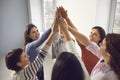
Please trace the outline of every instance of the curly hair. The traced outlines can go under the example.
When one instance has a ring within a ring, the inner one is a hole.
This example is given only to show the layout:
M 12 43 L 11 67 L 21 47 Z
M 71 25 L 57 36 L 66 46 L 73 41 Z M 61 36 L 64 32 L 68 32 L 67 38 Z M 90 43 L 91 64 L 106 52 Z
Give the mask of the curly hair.
M 112 33 L 110 34 L 108 34 L 105 39 L 106 39 L 106 51 L 109 52 L 110 56 L 111 54 L 109 65 L 110 63 L 110 66 L 115 73 L 117 74 L 119 79 L 120 79 L 120 41 L 119 43 L 120 39 L 120 34 Z

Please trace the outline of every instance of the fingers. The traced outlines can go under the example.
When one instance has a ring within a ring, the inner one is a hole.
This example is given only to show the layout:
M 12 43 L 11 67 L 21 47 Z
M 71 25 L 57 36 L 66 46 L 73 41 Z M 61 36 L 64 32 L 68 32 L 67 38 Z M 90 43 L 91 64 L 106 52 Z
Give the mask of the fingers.
M 58 6 L 60 7 L 57 7 L 56 13 L 59 19 L 60 15 L 61 16 L 64 18 L 67 18 L 68 17 L 67 13 L 67 9 L 66 11 L 62 6 Z
M 68 25 L 65 20 L 64 18 L 60 17 L 59 20 L 60 29 L 63 31 L 69 30 L 68 29 Z
M 61 5 L 60 10 L 61 14 L 63 18 L 67 18 L 67 10 L 65 10 Z
M 63 31 L 68 30 L 68 25 L 66 21 L 65 20 L 66 16 L 67 18 L 67 11 L 61 6 L 59 7 L 56 8 L 56 9 L 54 21 L 53 24 L 55 25 L 52 25 L 52 31 L 56 32 L 56 30 L 57 32 L 60 25 L 60 29 Z

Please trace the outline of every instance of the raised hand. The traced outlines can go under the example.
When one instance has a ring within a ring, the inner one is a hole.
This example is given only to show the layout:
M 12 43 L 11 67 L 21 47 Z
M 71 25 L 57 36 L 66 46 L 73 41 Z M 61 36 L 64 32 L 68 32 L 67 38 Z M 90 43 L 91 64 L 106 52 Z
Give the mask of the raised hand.
M 61 16 L 66 19 L 68 17 L 67 10 L 65 10 L 61 5 L 59 8 Z
M 67 41 L 71 40 L 71 38 L 68 31 L 68 26 L 69 26 L 66 22 L 62 16 L 60 16 L 59 21 L 60 29 L 65 39 L 65 41 Z
M 60 16 L 59 21 L 60 29 L 62 32 L 63 33 L 68 31 L 68 25 L 62 16 Z
M 51 27 L 52 31 L 53 32 L 55 33 L 58 32 L 59 24 L 59 16 L 58 7 L 55 13 L 55 17 L 52 25 Z

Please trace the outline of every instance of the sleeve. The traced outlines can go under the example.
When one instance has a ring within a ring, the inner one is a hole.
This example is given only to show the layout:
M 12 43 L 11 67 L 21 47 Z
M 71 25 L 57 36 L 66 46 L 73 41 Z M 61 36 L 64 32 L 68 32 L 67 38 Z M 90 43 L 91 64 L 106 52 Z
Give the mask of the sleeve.
M 66 46 L 67 50 L 75 55 L 78 59 L 83 69 L 85 76 L 85 80 L 90 80 L 88 72 L 81 58 L 79 53 L 76 52 L 76 48 L 75 48 L 73 40 L 66 42 Z
M 38 37 L 40 38 L 26 45 L 28 47 L 30 48 L 28 49 L 35 49 L 41 45 L 43 42 L 44 44 L 44 42 L 48 37 L 51 31 L 51 28 L 48 29 L 48 30 L 43 33 L 41 37 Z
M 102 59 L 102 56 L 100 52 L 100 47 L 94 42 L 90 42 L 92 43 L 85 48 L 88 50 L 100 59 L 101 57 Z
M 32 79 L 35 75 L 36 77 L 36 74 L 40 67 L 42 66 L 43 62 L 44 59 L 47 54 L 48 50 L 50 46 L 44 45 L 46 46 L 43 46 L 39 52 L 38 56 L 35 58 L 35 60 L 24 69 L 24 74 L 27 80 L 28 79 Z
M 75 47 L 75 44 L 73 40 L 68 41 L 66 43 L 66 47 L 68 52 L 74 53 L 77 58 L 81 58 L 79 53 L 77 51 Z
M 57 47 L 56 49 L 57 46 L 56 46 L 60 37 L 59 33 L 60 32 L 56 33 L 55 37 L 52 43 L 51 47 L 52 51 L 51 49 L 52 53 L 52 58 L 56 58 L 56 51 Z

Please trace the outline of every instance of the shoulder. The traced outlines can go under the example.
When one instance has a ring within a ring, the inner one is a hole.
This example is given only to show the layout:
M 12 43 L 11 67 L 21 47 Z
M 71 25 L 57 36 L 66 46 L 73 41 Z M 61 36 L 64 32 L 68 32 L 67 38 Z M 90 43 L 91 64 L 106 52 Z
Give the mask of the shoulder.
M 109 67 L 111 66 L 106 66 L 108 67 L 104 67 L 102 70 L 103 75 L 104 73 L 104 76 L 103 76 L 105 80 L 118 80 L 116 73 Z

